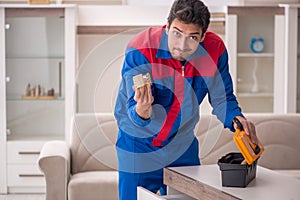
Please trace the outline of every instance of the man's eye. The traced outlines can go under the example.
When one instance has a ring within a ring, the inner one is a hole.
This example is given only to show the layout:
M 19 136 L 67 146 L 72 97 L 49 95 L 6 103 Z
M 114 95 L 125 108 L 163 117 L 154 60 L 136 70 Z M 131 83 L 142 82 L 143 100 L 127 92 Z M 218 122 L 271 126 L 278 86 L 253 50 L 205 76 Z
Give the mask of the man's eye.
M 198 37 L 196 36 L 190 36 L 190 39 L 193 40 L 197 41 L 198 39 Z
M 181 35 L 179 32 L 175 31 L 173 33 L 174 36 L 178 37 L 182 36 Z

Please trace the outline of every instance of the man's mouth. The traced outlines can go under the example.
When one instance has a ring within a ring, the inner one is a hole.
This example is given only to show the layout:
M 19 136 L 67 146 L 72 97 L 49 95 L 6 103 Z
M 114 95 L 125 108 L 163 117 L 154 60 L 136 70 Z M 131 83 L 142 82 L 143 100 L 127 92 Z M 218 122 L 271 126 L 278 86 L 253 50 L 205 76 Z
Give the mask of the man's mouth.
M 190 54 L 188 53 L 192 50 L 189 49 L 183 50 L 175 48 L 174 47 L 174 52 L 179 55 L 183 55 Z

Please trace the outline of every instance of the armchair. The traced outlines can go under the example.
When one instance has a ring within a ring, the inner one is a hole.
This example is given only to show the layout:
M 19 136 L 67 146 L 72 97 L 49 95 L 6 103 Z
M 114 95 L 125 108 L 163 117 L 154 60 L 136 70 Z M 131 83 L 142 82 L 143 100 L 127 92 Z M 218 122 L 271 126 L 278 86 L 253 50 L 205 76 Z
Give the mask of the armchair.
M 63 141 L 52 141 L 48 142 L 44 145 L 39 158 L 39 166 L 45 176 L 46 184 L 46 200 L 101 200 L 118 200 L 118 186 L 117 159 L 115 145 L 118 129 L 113 115 L 109 114 L 92 114 L 76 114 L 73 120 L 71 140 L 70 145 Z

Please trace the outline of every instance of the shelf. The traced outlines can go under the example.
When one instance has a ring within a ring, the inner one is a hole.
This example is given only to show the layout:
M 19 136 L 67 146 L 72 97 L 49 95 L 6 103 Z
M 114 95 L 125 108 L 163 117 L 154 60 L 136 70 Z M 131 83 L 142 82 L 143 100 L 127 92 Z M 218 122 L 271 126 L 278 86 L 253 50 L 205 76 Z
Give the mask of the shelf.
M 37 8 L 51 8 L 49 9 L 54 8 L 69 8 L 76 7 L 76 5 L 72 4 L 33 4 L 35 5 L 31 4 L 17 4 L 11 3 L 13 4 L 0 4 L 0 8 L 24 8 L 24 10 L 30 8 L 28 9 Z M 40 14 L 45 14 L 45 12 L 43 12 Z M 43 11 L 45 11 L 44 9 Z
M 5 8 L 5 16 L 8 17 L 64 17 L 65 15 L 64 9 L 69 8 L 75 8 L 76 5 L 70 4 L 2 4 L 4 5 L 0 5 L 0 8 Z
M 17 134 L 15 135 L 11 135 L 7 136 L 8 141 L 41 141 L 58 140 L 64 140 L 64 136 L 63 134 L 59 135 L 25 135 Z
M 21 96 L 22 100 L 55 100 L 58 98 L 55 96 L 22 96 L 22 98 Z
M 258 58 L 262 58 L 267 57 L 265 58 L 270 58 L 274 57 L 274 53 L 249 53 L 245 52 L 243 53 L 239 53 L 237 54 L 239 58 L 240 57 L 249 57 Z
M 262 92 L 260 93 L 261 92 L 256 93 L 252 93 L 248 92 L 250 93 L 244 92 L 239 92 L 241 93 L 237 93 L 238 98 L 239 97 L 243 97 L 248 98 L 248 97 L 257 98 L 257 97 L 264 98 L 273 98 L 274 94 L 273 96 L 273 93 Z
M 16 57 L 6 57 L 7 60 L 14 60 L 23 59 L 21 60 L 26 59 L 32 59 L 36 60 L 34 59 L 49 60 L 53 59 L 58 60 L 63 60 L 66 58 L 63 56 L 44 56 L 46 57 L 40 56 L 30 56 L 32 57 L 24 56 L 20 56 Z
M 6 100 L 9 101 L 64 101 L 64 97 L 62 97 L 54 96 L 54 99 L 51 95 L 51 97 L 46 96 L 34 97 L 23 98 L 23 96 L 19 95 L 21 96 L 8 96 Z
M 119 33 L 126 34 L 131 34 L 140 32 L 143 29 L 145 29 L 149 26 L 77 26 L 77 34 L 93 34 L 121 34 Z
M 249 16 L 253 16 L 257 15 L 262 16 L 281 15 L 284 15 L 284 8 L 276 6 L 256 6 L 252 5 L 254 6 L 229 6 L 227 12 L 230 15 Z

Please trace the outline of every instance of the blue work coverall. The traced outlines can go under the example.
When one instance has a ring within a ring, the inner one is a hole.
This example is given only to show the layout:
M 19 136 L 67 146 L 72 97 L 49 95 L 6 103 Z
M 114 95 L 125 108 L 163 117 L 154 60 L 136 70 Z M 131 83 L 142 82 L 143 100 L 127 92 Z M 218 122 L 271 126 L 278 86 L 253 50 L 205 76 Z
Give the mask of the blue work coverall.
M 151 27 L 140 33 L 131 40 L 127 47 L 122 72 L 122 78 L 114 112 L 119 128 L 119 132 L 116 145 L 118 157 L 119 177 L 119 194 L 120 200 L 137 200 L 137 186 L 142 186 L 156 193 L 159 189 L 162 194 L 166 193 L 163 181 L 163 167 L 178 166 L 199 165 L 199 146 L 193 130 L 199 119 L 199 106 L 207 94 L 214 113 L 226 128 L 233 130 L 232 119 L 236 116 L 243 116 L 233 93 L 233 87 L 228 65 L 228 55 L 223 41 L 213 32 L 207 31 L 204 41 L 200 43 L 195 53 L 184 62 L 173 59 L 168 49 L 168 36 L 165 30 L 166 26 L 161 27 Z M 133 84 L 133 76 L 147 73 L 151 75 L 152 83 L 151 88 L 154 99 L 152 106 L 152 114 L 150 119 L 143 119 L 136 113 L 135 106 Z

